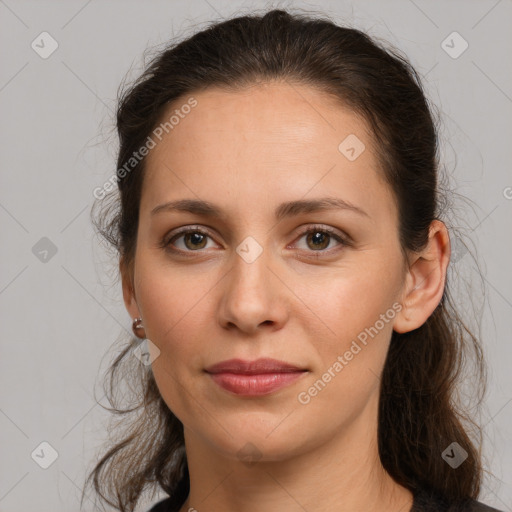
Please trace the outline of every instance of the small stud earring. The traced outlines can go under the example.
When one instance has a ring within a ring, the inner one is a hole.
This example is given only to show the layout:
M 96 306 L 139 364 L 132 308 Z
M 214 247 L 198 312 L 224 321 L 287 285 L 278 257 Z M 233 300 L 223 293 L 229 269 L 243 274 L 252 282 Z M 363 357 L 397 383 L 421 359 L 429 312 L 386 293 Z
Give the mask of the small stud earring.
M 143 339 L 146 337 L 145 334 L 144 327 L 142 324 L 142 318 L 135 318 L 133 321 L 132 326 L 132 330 L 136 337 Z

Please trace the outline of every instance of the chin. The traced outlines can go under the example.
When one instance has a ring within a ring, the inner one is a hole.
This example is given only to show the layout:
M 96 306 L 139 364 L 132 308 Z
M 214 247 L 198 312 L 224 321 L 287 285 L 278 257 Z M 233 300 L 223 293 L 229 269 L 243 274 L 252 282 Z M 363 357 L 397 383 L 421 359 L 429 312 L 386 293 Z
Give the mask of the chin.
M 235 426 L 231 423 L 226 428 L 229 434 L 222 428 L 215 433 L 211 432 L 202 434 L 209 439 L 209 444 L 221 455 L 231 460 L 241 461 L 250 466 L 257 462 L 273 462 L 284 461 L 303 453 L 308 443 L 306 439 L 297 435 L 297 425 L 290 422 L 285 430 L 278 426 L 283 417 L 280 417 L 278 421 L 274 421 L 271 426 L 265 421 L 258 427 L 254 420 L 241 422 Z

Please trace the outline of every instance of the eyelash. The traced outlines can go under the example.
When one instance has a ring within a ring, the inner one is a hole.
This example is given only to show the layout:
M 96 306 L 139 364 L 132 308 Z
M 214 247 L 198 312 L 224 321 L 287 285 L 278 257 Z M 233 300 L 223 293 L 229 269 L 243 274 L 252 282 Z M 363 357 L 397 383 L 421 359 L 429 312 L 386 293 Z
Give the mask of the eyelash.
M 188 256 L 193 256 L 190 253 L 202 252 L 201 248 L 195 251 L 178 249 L 171 247 L 171 243 L 184 235 L 192 233 L 198 233 L 212 238 L 208 232 L 198 227 L 192 226 L 183 229 L 175 233 L 169 238 L 168 236 L 164 238 L 160 244 L 161 248 L 171 252 Z M 333 238 L 341 244 L 341 246 L 351 246 L 351 242 L 348 238 L 341 235 L 338 232 L 331 228 L 315 225 L 299 233 L 299 239 L 308 234 L 320 232 L 328 235 Z M 315 251 L 313 250 L 307 251 L 312 253 L 312 257 L 316 258 L 321 257 L 321 254 L 330 254 L 337 249 L 322 249 Z

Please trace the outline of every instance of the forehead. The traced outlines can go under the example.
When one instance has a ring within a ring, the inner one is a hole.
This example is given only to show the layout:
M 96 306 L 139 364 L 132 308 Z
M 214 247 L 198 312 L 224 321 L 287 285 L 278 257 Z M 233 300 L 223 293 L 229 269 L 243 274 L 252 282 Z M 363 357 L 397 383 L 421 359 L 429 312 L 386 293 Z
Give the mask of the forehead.
M 243 201 L 253 198 L 255 204 L 261 204 L 261 200 L 272 203 L 326 193 L 337 194 L 350 201 L 369 204 L 371 208 L 378 208 L 377 196 L 384 196 L 389 206 L 390 192 L 382 177 L 373 149 L 370 132 L 364 119 L 324 92 L 307 86 L 287 83 L 257 84 L 236 92 L 213 88 L 192 95 L 198 104 L 180 116 L 179 120 L 148 155 L 144 182 L 145 196 L 151 203 L 176 198 L 195 195 L 205 199 L 222 198 Z M 174 102 L 163 117 L 164 121 L 187 102 L 187 97 Z M 354 159 L 347 158 L 345 140 L 361 154 Z
M 223 146 L 229 145 L 232 150 L 256 150 L 265 149 L 260 145 L 280 146 L 284 150 L 293 145 L 309 145 L 301 149 L 309 151 L 331 149 L 337 150 L 340 137 L 346 132 L 356 134 L 362 139 L 369 139 L 366 122 L 356 113 L 345 106 L 336 98 L 316 88 L 284 82 L 276 82 L 253 85 L 236 91 L 217 88 L 211 88 L 194 95 L 198 105 L 179 120 L 174 116 L 178 122 L 166 139 L 168 143 L 177 145 L 194 140 L 197 149 L 207 148 L 213 150 L 218 142 L 223 142 Z M 174 101 L 166 113 L 171 114 L 186 103 L 186 97 Z M 225 134 L 235 137 L 233 141 L 223 140 Z M 323 138 L 325 142 L 322 147 L 318 144 Z M 241 146 L 235 146 L 232 142 L 240 142 Z M 171 116 L 164 114 L 164 121 Z

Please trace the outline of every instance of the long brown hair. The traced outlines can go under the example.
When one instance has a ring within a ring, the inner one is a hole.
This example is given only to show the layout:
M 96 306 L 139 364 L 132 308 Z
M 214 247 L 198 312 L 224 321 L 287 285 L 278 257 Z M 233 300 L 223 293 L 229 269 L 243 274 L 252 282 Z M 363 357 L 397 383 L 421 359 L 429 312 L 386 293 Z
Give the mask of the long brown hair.
M 358 29 L 340 26 L 326 18 L 275 10 L 260 15 L 242 16 L 213 24 L 178 44 L 171 44 L 153 58 L 141 76 L 125 90 L 118 101 L 117 128 L 120 142 L 117 179 L 118 191 L 108 197 L 99 197 L 93 209 L 93 221 L 99 233 L 114 247 L 126 268 L 133 268 L 145 158 L 127 171 L 126 164 L 158 125 L 169 104 L 212 86 L 234 91 L 259 82 L 277 80 L 308 85 L 331 94 L 367 121 L 373 136 L 383 176 L 392 189 L 398 205 L 400 243 L 403 254 L 426 247 L 430 223 L 440 218 L 443 201 L 439 179 L 438 121 L 435 107 L 427 101 L 419 75 L 399 50 L 383 46 Z M 379 451 L 382 465 L 395 481 L 412 491 L 428 490 L 448 500 L 477 498 L 481 484 L 482 470 L 477 426 L 457 402 L 457 384 L 468 361 L 473 360 L 473 381 L 480 404 L 485 389 L 485 368 L 480 345 L 453 305 L 448 277 L 441 302 L 422 326 L 406 334 L 393 333 L 381 381 L 378 429 Z M 165 491 L 178 509 L 189 493 L 189 480 L 182 425 L 161 398 L 150 368 L 145 368 L 131 355 L 138 342 L 134 336 L 108 369 L 110 389 L 105 388 L 114 412 L 123 416 L 114 430 L 124 432 L 98 462 L 87 478 L 101 498 L 121 511 L 133 511 L 142 494 L 148 487 Z M 113 403 L 121 369 L 133 391 L 132 408 L 122 409 Z M 455 471 L 440 455 L 454 441 L 466 450 L 468 457 Z

